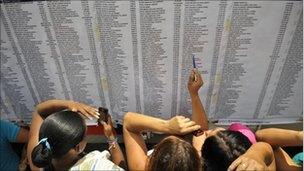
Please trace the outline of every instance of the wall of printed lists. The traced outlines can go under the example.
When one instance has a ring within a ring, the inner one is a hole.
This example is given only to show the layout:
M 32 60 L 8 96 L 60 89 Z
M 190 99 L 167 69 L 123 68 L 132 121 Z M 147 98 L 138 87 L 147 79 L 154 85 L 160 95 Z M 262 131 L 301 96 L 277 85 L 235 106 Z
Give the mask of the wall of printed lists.
M 302 1 L 167 1 L 138 1 L 134 0 L 126 1 L 73 0 L 75 1 L 41 1 L 15 2 L 5 1 L 1 3 L 1 118 L 9 120 L 30 122 L 32 113 L 36 104 L 49 99 L 68 99 L 96 106 L 108 107 L 114 120 L 121 122 L 125 112 L 132 111 L 167 119 L 178 114 L 190 116 L 191 108 L 187 86 L 188 76 L 192 68 L 192 55 L 195 55 L 195 62 L 204 79 L 204 84 L 199 93 L 210 120 L 237 120 L 261 124 L 280 122 L 294 122 L 302 119 L 303 107 L 303 16 Z

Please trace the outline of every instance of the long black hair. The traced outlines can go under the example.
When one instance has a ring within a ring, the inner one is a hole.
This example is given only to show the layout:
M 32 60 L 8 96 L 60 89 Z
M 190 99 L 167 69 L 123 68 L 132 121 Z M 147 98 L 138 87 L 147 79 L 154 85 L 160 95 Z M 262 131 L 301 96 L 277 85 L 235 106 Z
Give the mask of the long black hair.
M 39 138 L 40 142 L 33 150 L 31 155 L 33 164 L 38 167 L 50 167 L 51 165 L 52 158 L 59 158 L 65 155 L 69 150 L 73 148 L 83 140 L 85 135 L 86 129 L 85 121 L 78 113 L 70 111 L 60 111 L 49 116 L 44 120 L 40 128 L 39 134 Z
M 249 149 L 252 144 L 251 143 L 247 137 L 241 133 L 236 131 L 224 130 L 225 131 L 220 131 L 215 135 L 211 136 L 207 138 L 206 139 L 202 148 L 202 153 L 203 163 L 204 170 L 209 171 L 226 171 L 232 162 L 247 151 L 247 149 Z

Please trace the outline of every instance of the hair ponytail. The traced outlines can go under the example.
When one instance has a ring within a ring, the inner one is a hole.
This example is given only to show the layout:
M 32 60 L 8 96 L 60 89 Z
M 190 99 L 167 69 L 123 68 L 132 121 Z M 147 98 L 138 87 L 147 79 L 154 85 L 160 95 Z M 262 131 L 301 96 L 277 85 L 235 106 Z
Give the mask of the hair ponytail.
M 85 122 L 83 118 L 77 113 L 70 111 L 61 111 L 56 113 L 52 114 L 45 119 L 42 124 L 39 131 L 39 139 L 41 139 L 38 144 L 33 150 L 31 155 L 32 161 L 35 166 L 39 167 L 48 168 L 46 167 L 52 168 L 52 159 L 58 159 L 67 154 L 69 150 L 75 147 L 84 139 L 86 128 Z
M 52 153 L 49 142 L 48 143 L 47 138 L 43 138 L 45 139 L 41 139 L 37 146 L 33 149 L 31 156 L 33 164 L 38 167 L 42 168 L 42 167 L 44 168 L 51 165 L 52 157 Z

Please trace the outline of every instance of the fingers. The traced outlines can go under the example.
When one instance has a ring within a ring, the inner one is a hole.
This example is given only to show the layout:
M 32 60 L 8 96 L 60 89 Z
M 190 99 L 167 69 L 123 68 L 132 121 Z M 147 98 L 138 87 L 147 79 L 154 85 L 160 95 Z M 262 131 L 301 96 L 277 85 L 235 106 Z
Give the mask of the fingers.
M 190 120 L 183 125 L 186 127 L 190 127 L 195 125 L 197 124 L 193 121 L 189 121 L 191 120 L 188 118 L 186 118 Z
M 192 70 L 189 76 L 188 84 L 189 83 L 190 83 L 194 81 L 195 79 L 195 75 L 194 70 Z
M 178 115 L 178 116 L 175 117 L 178 119 L 185 119 L 185 117 L 183 116 Z
M 100 114 L 98 113 L 98 109 L 95 108 L 88 105 L 76 102 L 72 102 L 70 105 L 69 109 L 74 112 L 75 112 L 79 113 L 83 115 L 91 120 L 93 119 L 93 117 L 98 119 Z
M 236 171 L 242 171 L 247 170 L 245 169 L 249 166 L 245 163 L 240 163 L 242 164 L 238 165 L 238 168 L 237 166 Z
M 202 77 L 198 70 L 193 70 L 193 72 L 197 82 L 203 82 Z
M 185 128 L 190 127 L 191 127 L 197 124 L 189 118 L 187 118 L 183 116 L 177 116 L 177 118 L 179 121 L 181 127 L 187 127 Z
M 100 114 L 95 110 L 96 109 L 89 106 L 85 106 L 87 107 L 84 107 L 84 109 L 86 112 L 87 113 L 91 116 L 92 116 L 98 119 Z
M 186 134 L 197 130 L 201 129 L 201 126 L 198 125 L 195 125 L 185 128 L 183 133 L 187 133 Z
M 80 109 L 79 108 L 77 112 L 87 117 L 88 119 L 93 120 L 92 116 L 85 110 L 85 109 L 81 108 Z
M 107 124 L 113 127 L 113 123 L 112 120 L 111 115 L 108 115 L 108 119 Z
M 76 108 L 72 108 L 71 111 L 76 112 L 77 112 L 77 109 Z
M 183 123 L 189 123 L 187 122 L 192 121 L 188 118 L 185 118 L 183 119 L 182 120 Z
M 240 158 L 237 159 L 229 166 L 228 171 L 232 171 L 236 169 L 238 166 L 239 165 L 242 163 L 242 159 Z
M 264 170 L 264 168 L 258 163 L 252 159 L 249 159 L 245 157 L 241 156 L 237 159 L 229 166 L 228 171 L 237 170 L 235 171 L 251 170 Z

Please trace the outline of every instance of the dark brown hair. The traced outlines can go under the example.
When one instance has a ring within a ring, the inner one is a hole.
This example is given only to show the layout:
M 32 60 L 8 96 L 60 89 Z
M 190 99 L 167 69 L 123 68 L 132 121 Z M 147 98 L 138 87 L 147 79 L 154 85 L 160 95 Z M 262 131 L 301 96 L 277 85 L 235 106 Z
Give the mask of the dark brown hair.
M 157 171 L 161 170 L 172 171 L 187 171 L 200 170 L 201 166 L 201 164 L 199 156 L 195 148 L 188 142 L 179 138 L 170 136 L 162 140 L 156 147 L 150 158 L 148 165 L 148 170 L 151 171 Z
M 241 133 L 236 131 L 224 130 L 225 131 L 220 131 L 215 135 L 206 138 L 201 151 L 203 160 L 204 160 L 204 165 L 203 167 L 205 171 L 226 171 L 231 163 L 241 155 L 245 153 L 248 148 L 250 148 L 251 144 L 251 143 L 247 137 Z

